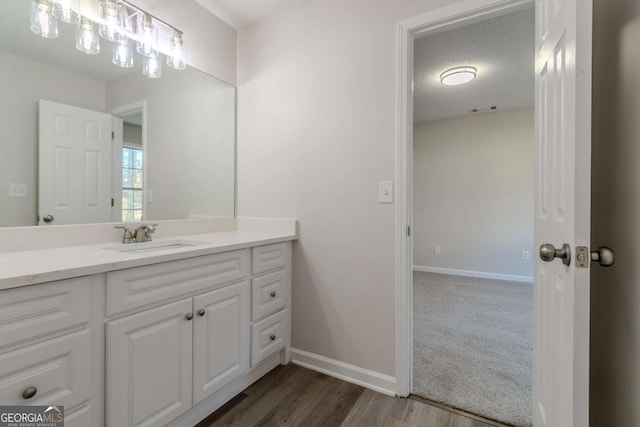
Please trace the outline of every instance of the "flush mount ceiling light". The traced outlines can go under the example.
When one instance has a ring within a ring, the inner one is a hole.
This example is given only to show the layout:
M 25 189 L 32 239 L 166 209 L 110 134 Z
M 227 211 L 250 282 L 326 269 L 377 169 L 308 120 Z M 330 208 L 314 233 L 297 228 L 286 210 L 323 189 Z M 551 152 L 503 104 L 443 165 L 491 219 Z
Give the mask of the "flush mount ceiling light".
M 450 86 L 454 86 L 463 84 L 467 83 L 471 81 L 476 77 L 477 69 L 471 66 L 463 66 L 449 69 L 443 72 L 440 76 L 440 80 L 443 85 Z

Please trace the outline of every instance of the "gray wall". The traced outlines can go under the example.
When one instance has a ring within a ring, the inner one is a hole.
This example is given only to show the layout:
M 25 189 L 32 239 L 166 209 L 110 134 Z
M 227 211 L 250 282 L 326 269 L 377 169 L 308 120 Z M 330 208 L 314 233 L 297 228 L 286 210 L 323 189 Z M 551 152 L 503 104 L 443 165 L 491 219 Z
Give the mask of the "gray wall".
M 414 127 L 414 266 L 451 269 L 520 276 L 532 279 L 533 274 L 531 257 L 533 242 L 534 143 L 534 108 L 526 108 L 420 123 Z M 529 251 L 529 260 L 522 260 L 522 250 Z M 440 245 L 441 254 L 435 254 L 434 245 Z
M 606 269 L 595 266 L 592 270 L 591 297 L 591 427 L 627 427 L 640 425 L 640 231 L 638 224 L 640 216 L 640 72 L 640 0 L 594 0 L 594 51 L 592 182 L 592 246 L 608 245 L 615 249 L 617 259 L 614 267 Z

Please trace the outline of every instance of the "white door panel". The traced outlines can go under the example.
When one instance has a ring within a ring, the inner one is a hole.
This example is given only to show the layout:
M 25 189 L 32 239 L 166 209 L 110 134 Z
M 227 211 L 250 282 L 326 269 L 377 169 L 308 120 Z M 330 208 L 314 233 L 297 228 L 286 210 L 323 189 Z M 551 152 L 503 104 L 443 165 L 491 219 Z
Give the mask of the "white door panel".
M 549 242 L 557 248 L 568 242 L 572 251 L 570 264 L 566 267 L 559 258 L 549 263 L 537 258 L 535 269 L 534 426 L 579 427 L 588 426 L 589 270 L 576 268 L 575 251 L 577 246 L 590 246 L 590 196 L 591 56 L 591 1 L 561 0 L 537 0 L 536 47 L 536 130 L 537 138 L 535 236 L 536 247 Z
M 40 225 L 51 224 L 62 225 L 67 224 L 111 222 L 111 115 L 48 101 L 41 100 L 39 104 L 39 173 L 38 184 Z M 42 221 L 46 215 L 52 215 L 53 221 L 47 223 Z

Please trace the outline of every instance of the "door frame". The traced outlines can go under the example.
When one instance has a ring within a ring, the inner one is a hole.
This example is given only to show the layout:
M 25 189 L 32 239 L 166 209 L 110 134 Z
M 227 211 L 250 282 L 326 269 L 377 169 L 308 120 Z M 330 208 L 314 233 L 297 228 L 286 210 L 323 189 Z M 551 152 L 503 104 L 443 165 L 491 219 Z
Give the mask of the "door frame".
M 405 397 L 412 393 L 413 341 L 412 277 L 413 265 L 413 170 L 413 49 L 416 36 L 424 36 L 452 29 L 530 7 L 534 4 L 534 0 L 462 0 L 455 3 L 400 21 L 397 26 L 397 118 L 396 156 L 397 164 L 396 172 L 397 192 L 396 221 L 396 396 Z

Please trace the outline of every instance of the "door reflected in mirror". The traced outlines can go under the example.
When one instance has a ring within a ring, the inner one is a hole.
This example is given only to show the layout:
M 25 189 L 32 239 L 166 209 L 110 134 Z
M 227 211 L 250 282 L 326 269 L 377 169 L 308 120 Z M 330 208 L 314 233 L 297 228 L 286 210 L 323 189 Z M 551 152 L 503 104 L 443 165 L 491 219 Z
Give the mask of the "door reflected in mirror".
M 150 79 L 142 74 L 142 58 L 134 52 L 134 68 L 121 68 L 113 65 L 110 44 L 100 38 L 101 54 L 88 56 L 74 49 L 75 25 L 58 23 L 58 39 L 45 39 L 32 33 L 29 27 L 30 2 L 22 0 L 4 0 L 0 5 L 0 64 L 0 79 L 3 95 L 0 101 L 0 108 L 3 137 L 0 143 L 0 227 L 181 219 L 206 216 L 234 216 L 235 201 L 235 88 L 189 66 L 183 72 L 164 67 L 161 79 Z M 52 107 L 43 113 L 42 104 Z

